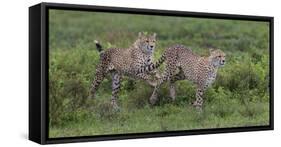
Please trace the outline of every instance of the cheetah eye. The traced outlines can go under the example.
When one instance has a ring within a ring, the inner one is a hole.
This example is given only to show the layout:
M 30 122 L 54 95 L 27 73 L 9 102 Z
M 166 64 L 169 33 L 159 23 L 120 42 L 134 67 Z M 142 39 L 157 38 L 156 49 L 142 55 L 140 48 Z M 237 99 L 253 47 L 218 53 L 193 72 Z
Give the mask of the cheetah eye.
M 155 43 L 155 40 L 153 40 L 153 43 Z
M 149 43 L 149 41 L 147 40 L 144 42 Z
M 220 56 L 217 57 L 221 58 L 221 54 Z

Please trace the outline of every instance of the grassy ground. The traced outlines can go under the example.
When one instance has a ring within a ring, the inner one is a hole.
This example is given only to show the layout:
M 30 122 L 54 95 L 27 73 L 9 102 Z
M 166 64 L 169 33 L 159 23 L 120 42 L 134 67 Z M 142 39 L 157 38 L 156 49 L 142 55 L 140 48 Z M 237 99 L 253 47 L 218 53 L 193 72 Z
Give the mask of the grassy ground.
M 91 135 L 114 134 L 176 130 L 187 130 L 209 128 L 218 128 L 269 125 L 269 94 L 268 90 L 269 70 L 269 31 L 268 23 L 264 22 L 189 18 L 149 16 L 68 11 L 56 10 L 50 10 L 50 55 L 49 84 L 50 88 L 49 107 L 50 124 L 49 137 L 87 136 Z M 87 98 L 91 82 L 95 73 L 95 68 L 99 60 L 99 53 L 95 50 L 94 39 L 98 40 L 106 47 L 121 47 L 125 48 L 132 44 L 140 31 L 158 33 L 156 51 L 154 55 L 156 60 L 167 46 L 178 44 L 182 44 L 190 47 L 197 53 L 201 55 L 208 55 L 208 47 L 218 47 L 227 54 L 225 67 L 219 70 L 217 80 L 204 96 L 206 100 L 203 112 L 199 113 L 192 108 L 190 104 L 195 98 L 195 90 L 194 85 L 187 81 L 177 81 L 177 98 L 175 102 L 171 102 L 168 92 L 167 83 L 162 86 L 160 94 L 160 101 L 157 106 L 150 106 L 148 100 L 153 89 L 142 81 L 125 78 L 122 82 L 119 101 L 121 108 L 119 112 L 113 111 L 110 106 L 111 84 L 110 76 L 104 80 L 99 89 L 95 100 Z

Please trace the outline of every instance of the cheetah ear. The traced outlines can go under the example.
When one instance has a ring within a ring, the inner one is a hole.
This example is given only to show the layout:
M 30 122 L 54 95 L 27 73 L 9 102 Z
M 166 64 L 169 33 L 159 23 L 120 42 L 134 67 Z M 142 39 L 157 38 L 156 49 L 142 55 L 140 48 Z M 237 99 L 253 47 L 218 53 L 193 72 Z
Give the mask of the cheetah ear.
M 213 48 L 209 48 L 209 52 L 211 55 L 214 50 Z
M 139 31 L 138 36 L 140 39 L 143 35 L 143 33 L 141 32 L 140 33 Z
M 158 33 L 153 33 L 153 37 L 156 38 L 157 34 Z

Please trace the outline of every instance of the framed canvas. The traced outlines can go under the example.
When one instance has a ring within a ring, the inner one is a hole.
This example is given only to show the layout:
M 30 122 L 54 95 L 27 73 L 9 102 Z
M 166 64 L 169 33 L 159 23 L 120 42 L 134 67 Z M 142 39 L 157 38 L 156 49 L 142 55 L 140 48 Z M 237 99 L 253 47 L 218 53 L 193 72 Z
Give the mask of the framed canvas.
M 29 139 L 41 144 L 107 140 L 188 135 L 252 131 L 273 130 L 273 17 L 190 12 L 112 7 L 49 3 L 41 3 L 29 8 Z

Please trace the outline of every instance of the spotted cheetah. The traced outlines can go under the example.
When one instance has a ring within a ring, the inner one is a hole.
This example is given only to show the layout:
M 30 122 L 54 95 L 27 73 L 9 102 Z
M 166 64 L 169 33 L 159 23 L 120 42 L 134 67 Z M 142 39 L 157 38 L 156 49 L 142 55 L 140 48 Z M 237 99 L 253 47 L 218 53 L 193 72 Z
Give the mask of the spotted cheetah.
M 184 80 L 186 79 L 193 82 L 197 87 L 196 95 L 196 99 L 192 105 L 201 110 L 202 109 L 203 99 L 202 97 L 205 90 L 215 81 L 217 73 L 218 68 L 225 65 L 225 53 L 218 49 L 210 49 L 210 57 L 202 57 L 196 54 L 190 49 L 182 45 L 176 45 L 166 49 L 160 60 L 165 60 L 166 66 L 164 72 L 161 76 L 157 82 L 157 86 L 155 86 L 152 96 L 150 98 L 150 103 L 155 104 L 157 100 L 158 91 L 161 84 L 165 81 L 169 81 L 170 87 L 170 95 L 173 100 L 175 100 L 175 82 L 178 80 Z M 148 71 L 154 69 L 147 67 L 142 69 L 142 72 Z M 149 66 L 153 67 L 152 65 Z
M 91 95 L 93 98 L 100 84 L 108 73 L 111 73 L 112 77 L 112 92 L 111 103 L 114 108 L 118 108 L 117 101 L 118 93 L 120 89 L 120 82 L 123 75 L 136 79 L 143 79 L 151 85 L 154 86 L 157 84 L 152 82 L 152 76 L 148 73 L 136 73 L 137 69 L 147 66 L 152 64 L 152 55 L 154 51 L 156 43 L 156 33 L 149 35 L 140 32 L 137 39 L 131 47 L 123 49 L 119 48 L 111 48 L 104 51 L 102 49 L 102 45 L 95 41 L 97 49 L 101 52 L 100 57 L 100 62 L 97 67 L 95 77 L 92 83 L 91 91 Z

